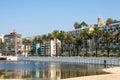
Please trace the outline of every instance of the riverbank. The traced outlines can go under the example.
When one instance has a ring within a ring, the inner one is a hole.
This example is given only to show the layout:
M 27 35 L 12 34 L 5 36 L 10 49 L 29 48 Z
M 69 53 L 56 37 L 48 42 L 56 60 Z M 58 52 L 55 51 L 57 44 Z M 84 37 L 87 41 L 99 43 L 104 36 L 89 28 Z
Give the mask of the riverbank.
M 120 80 L 120 67 L 113 67 L 111 68 L 106 68 L 101 70 L 105 71 L 111 73 L 111 74 L 95 75 L 91 76 L 80 77 L 74 78 L 60 79 L 63 80 Z

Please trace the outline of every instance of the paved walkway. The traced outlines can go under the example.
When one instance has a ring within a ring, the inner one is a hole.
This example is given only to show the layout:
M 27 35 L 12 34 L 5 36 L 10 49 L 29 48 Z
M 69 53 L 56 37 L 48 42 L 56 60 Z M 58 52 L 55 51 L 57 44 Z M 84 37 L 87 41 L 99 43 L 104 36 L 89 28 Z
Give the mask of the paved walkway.
M 111 74 L 97 75 L 90 76 L 82 77 L 73 78 L 63 79 L 61 80 L 120 80 L 120 67 L 115 67 L 111 68 L 103 69 L 104 71 L 112 73 Z

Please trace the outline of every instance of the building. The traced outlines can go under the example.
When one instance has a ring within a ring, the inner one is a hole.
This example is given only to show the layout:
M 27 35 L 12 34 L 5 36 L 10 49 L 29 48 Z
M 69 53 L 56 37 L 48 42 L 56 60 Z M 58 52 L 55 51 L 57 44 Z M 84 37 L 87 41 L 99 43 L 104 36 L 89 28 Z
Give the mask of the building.
M 20 41 L 22 41 L 21 37 L 22 35 L 21 34 L 17 34 L 16 31 L 17 30 L 12 30 L 14 31 L 9 34 L 5 35 L 4 36 L 4 45 L 5 43 L 4 48 L 5 50 L 4 51 L 5 55 L 14 55 L 20 53 L 21 51 L 22 42 Z
M 98 17 L 98 27 L 106 26 L 105 25 L 105 23 L 101 17 Z
M 103 34 L 108 31 L 109 32 L 111 33 L 109 34 L 116 35 L 120 30 L 120 21 L 117 21 L 115 22 L 105 26 L 99 28 L 102 30 L 102 34 Z M 110 51 L 109 51 L 111 56 L 112 55 L 114 54 L 115 55 L 114 53 L 117 53 L 120 51 L 120 45 L 119 41 L 118 43 L 116 39 L 112 40 L 114 41 L 110 40 L 111 41 L 109 45 Z M 100 45 L 99 46 L 103 54 L 107 49 L 108 45 L 107 43 L 103 43 L 105 42 L 100 39 L 100 43 L 99 41 Z M 119 36 L 119 38 L 120 38 L 120 37 Z M 116 55 L 117 55 L 118 54 L 116 54 Z

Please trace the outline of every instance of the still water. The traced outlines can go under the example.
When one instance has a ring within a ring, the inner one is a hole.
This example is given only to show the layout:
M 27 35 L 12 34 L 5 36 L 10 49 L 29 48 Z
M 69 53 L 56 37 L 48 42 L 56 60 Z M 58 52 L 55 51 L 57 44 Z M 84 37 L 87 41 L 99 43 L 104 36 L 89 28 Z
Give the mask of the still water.
M 100 69 L 104 68 L 104 65 L 98 65 L 88 64 L 84 64 L 68 63 L 62 63 L 56 62 L 58 63 L 52 62 L 43 62 L 27 61 L 0 61 L 0 79 L 18 79 L 35 80 L 57 80 L 66 78 L 77 77 L 91 75 L 106 74 L 106 72 L 104 72 L 101 70 Z

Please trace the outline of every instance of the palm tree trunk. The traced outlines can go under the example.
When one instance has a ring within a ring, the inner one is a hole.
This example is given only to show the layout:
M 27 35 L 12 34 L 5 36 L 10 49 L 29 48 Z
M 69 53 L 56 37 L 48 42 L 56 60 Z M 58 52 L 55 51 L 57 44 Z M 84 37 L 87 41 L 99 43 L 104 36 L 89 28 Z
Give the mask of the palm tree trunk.
M 71 55 L 71 44 L 69 42 L 69 58 Z
M 110 43 L 108 40 L 107 45 L 108 46 L 107 51 L 107 52 L 109 58 L 110 51 L 110 47 L 109 49 Z
M 58 56 L 57 49 L 57 39 L 55 39 L 56 49 L 56 58 Z
M 86 53 L 86 58 L 88 56 L 87 51 L 87 40 L 85 40 L 86 45 L 85 43 Z
M 77 57 L 79 53 L 79 46 L 77 44 Z
M 63 40 L 61 40 L 61 54 L 63 54 Z

